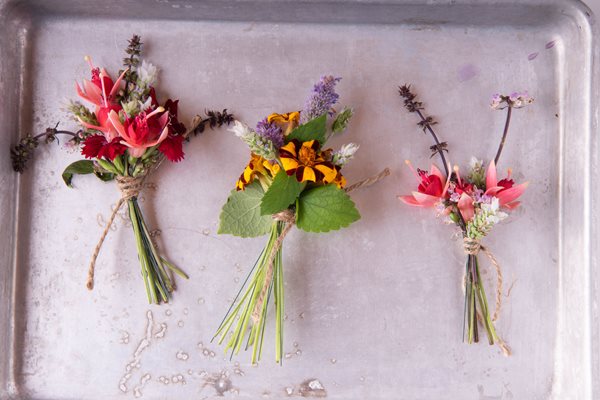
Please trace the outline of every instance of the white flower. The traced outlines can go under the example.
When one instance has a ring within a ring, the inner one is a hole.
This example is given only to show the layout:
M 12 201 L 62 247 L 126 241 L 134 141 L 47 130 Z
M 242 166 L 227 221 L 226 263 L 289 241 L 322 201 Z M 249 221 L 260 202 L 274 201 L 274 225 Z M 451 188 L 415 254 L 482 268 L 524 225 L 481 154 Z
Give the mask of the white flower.
M 142 112 L 148 110 L 152 105 L 152 98 L 149 96 L 144 103 L 140 102 L 140 108 Z
M 245 124 L 237 120 L 234 121 L 234 125 L 232 128 L 228 129 L 229 131 L 234 133 L 239 138 L 243 139 L 247 137 L 252 134 L 252 132 L 250 128 Z
M 158 74 L 158 70 L 156 66 L 145 60 L 142 60 L 141 64 L 137 68 L 138 79 L 141 84 L 147 87 L 151 86 L 155 83 Z
M 345 165 L 349 161 L 353 158 L 354 154 L 356 153 L 360 146 L 354 143 L 349 143 L 342 146 L 340 150 L 337 151 L 333 154 L 332 159 L 333 164 L 341 167 Z
M 474 156 L 472 156 L 469 163 L 470 167 L 472 170 L 479 169 L 483 166 L 483 161 L 478 159 Z

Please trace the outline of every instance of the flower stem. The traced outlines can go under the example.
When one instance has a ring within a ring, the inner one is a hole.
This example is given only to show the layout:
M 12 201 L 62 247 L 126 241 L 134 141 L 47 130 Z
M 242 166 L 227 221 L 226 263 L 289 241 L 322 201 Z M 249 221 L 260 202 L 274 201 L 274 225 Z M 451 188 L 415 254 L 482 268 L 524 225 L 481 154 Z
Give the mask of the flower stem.
M 450 171 L 449 171 L 446 159 L 442 149 L 438 138 L 431 126 L 430 124 L 426 124 L 425 126 L 432 136 L 436 145 L 438 148 L 438 152 L 440 156 L 447 176 L 449 175 Z M 415 110 L 423 122 L 427 120 L 419 109 L 417 109 Z
M 506 138 L 507 136 L 510 123 L 512 111 L 512 107 L 509 105 L 507 108 L 507 112 L 505 124 L 503 133 L 501 141 L 495 157 L 495 165 L 497 166 L 502 151 L 505 144 Z
M 132 197 L 128 202 L 129 215 L 131 220 L 137 247 L 140 264 L 149 303 L 159 304 L 162 302 L 168 302 L 171 295 L 175 288 L 169 270 L 174 272 L 187 279 L 187 275 L 160 255 L 151 237 L 136 197 Z
M 218 343 L 222 344 L 231 331 L 231 336 L 225 345 L 225 352 L 231 350 L 231 357 L 239 352 L 244 341 L 246 351 L 252 346 L 251 359 L 252 365 L 260 362 L 268 307 L 272 293 L 275 301 L 276 313 L 276 362 L 281 363 L 283 352 L 283 325 L 284 307 L 283 298 L 284 292 L 282 254 L 281 247 L 278 248 L 274 258 L 270 257 L 286 225 L 284 222 L 277 221 L 273 223 L 268 241 L 225 315 L 212 340 L 218 338 Z M 272 278 L 269 282 L 269 259 L 273 260 Z M 264 299 L 259 303 L 264 286 L 268 285 Z

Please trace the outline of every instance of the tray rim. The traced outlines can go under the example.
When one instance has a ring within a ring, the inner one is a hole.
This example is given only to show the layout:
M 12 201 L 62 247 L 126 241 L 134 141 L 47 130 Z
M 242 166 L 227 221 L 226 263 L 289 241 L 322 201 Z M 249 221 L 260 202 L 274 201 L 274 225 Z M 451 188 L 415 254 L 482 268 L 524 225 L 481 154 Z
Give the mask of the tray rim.
M 585 186 L 581 195 L 583 202 L 582 253 L 583 269 L 586 278 L 581 286 L 586 303 L 582 312 L 589 315 L 582 338 L 582 363 L 586 369 L 584 377 L 579 376 L 567 377 L 558 373 L 559 363 L 555 358 L 555 379 L 551 392 L 553 398 L 562 399 L 565 388 L 575 384 L 583 387 L 577 398 L 591 399 L 600 394 L 600 312 L 596 309 L 600 299 L 599 247 L 591 244 L 598 243 L 599 235 L 600 210 L 597 203 L 600 198 L 600 188 L 594 186 L 593 182 L 598 179 L 598 168 L 600 164 L 600 141 L 598 137 L 600 81 L 598 31 L 592 11 L 580 0 L 522 0 L 518 6 L 533 6 L 564 7 L 563 12 L 575 21 L 587 37 L 587 72 L 582 80 L 589 83 L 585 96 L 589 115 L 584 125 L 588 127 L 585 140 L 589 149 L 583 161 Z M 18 263 L 16 250 L 19 227 L 19 200 L 21 188 L 21 178 L 15 175 L 5 160 L 5 169 L 0 173 L 6 189 L 0 194 L 0 208 L 13 210 L 0 216 L 0 230 L 8 240 L 0 241 L 1 264 L 6 268 L 0 268 L 0 299 L 10 298 L 9 302 L 0 302 L 0 320 L 9 321 L 7 329 L 0 329 L 0 353 L 9 354 L 8 365 L 0 363 L 0 399 L 20 398 L 15 372 L 12 368 L 15 356 L 14 339 L 16 322 L 13 305 L 17 300 L 17 286 L 15 270 Z M 15 48 L 9 49 L 0 45 L 0 71 L 5 77 L 9 70 L 16 71 L 9 75 L 17 80 L 17 87 L 11 88 L 7 82 L 0 82 L 0 91 L 6 93 L 8 89 L 18 101 L 14 102 L 13 111 L 0 114 L 0 128 L 15 133 L 0 139 L 0 147 L 14 140 L 27 124 L 24 110 L 28 107 L 24 102 L 27 90 L 25 81 L 26 76 L 20 67 L 27 63 L 27 53 L 31 50 L 27 40 L 36 17 L 19 8 L 11 9 L 16 0 L 0 0 L 0 35 L 15 43 Z M 301 2 L 309 5 L 349 3 L 363 5 L 426 5 L 434 7 L 456 4 L 482 8 L 499 4 L 516 5 L 513 0 L 471 0 L 430 2 L 426 0 L 390 0 L 386 1 L 368 0 L 335 0 L 331 1 L 309 0 Z M 264 3 L 269 5 L 270 1 L 254 1 L 232 0 L 221 4 Z M 564 329 L 566 309 L 559 313 L 558 329 Z M 566 204 L 570 203 L 572 199 L 562 198 L 559 207 L 562 216 Z M 557 348 L 557 357 L 566 357 L 568 348 L 563 349 Z M 561 240 L 559 253 L 563 254 L 569 244 Z M 562 180 L 567 174 L 567 167 L 563 165 L 559 173 Z M 559 299 L 558 309 L 565 306 Z M 563 151 L 560 158 L 567 159 Z M 562 222 L 558 232 L 563 232 Z M 283 0 L 284 4 L 294 0 Z M 559 264 L 563 266 L 562 255 Z

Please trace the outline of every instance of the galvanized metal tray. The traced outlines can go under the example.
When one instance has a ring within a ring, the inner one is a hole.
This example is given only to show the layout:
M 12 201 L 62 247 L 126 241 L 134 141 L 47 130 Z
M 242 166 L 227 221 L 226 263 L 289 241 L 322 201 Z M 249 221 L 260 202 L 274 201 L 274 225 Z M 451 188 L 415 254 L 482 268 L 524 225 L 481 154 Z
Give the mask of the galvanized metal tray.
M 246 398 L 326 397 L 338 399 L 590 399 L 599 396 L 598 288 L 597 265 L 598 222 L 597 55 L 594 21 L 587 8 L 576 1 L 317 1 L 295 2 L 247 1 L 149 1 L 1 0 L 0 11 L 0 148 L 5 149 L 0 174 L 0 399 L 210 398 L 220 396 Z M 144 36 L 147 57 L 162 67 L 161 90 L 180 98 L 184 121 L 205 108 L 232 107 L 238 117 L 250 123 L 271 112 L 296 109 L 321 73 L 342 75 L 341 101 L 357 108 L 350 131 L 336 142 L 357 141 L 362 147 L 345 175 L 358 180 L 389 165 L 394 175 L 375 187 L 353 195 L 364 218 L 344 231 L 321 235 L 292 232 L 284 247 L 287 310 L 284 367 L 274 365 L 271 329 L 267 334 L 261 367 L 250 367 L 244 353 L 231 361 L 209 340 L 263 242 L 216 235 L 218 213 L 247 158 L 247 149 L 229 132 L 210 132 L 191 142 L 184 163 L 164 167 L 152 178 L 157 188 L 145 191 L 143 205 L 152 225 L 162 230 L 161 245 L 171 259 L 191 274 L 191 281 L 181 282 L 171 305 L 147 306 L 130 228 L 123 219 L 109 236 L 98 261 L 96 289 L 90 294 L 84 287 L 87 260 L 118 192 L 112 185 L 82 178 L 70 190 L 61 183 L 60 171 L 77 156 L 54 146 L 45 146 L 27 172 L 19 177 L 10 170 L 7 148 L 21 136 L 59 121 L 69 126 L 61 109 L 65 98 L 74 97 L 73 82 L 88 73 L 82 56 L 91 55 L 97 63 L 116 70 L 126 41 L 133 32 Z M 417 132 L 414 117 L 403 112 L 395 86 L 411 82 L 440 123 L 438 132 L 449 142 L 453 162 L 466 163 L 471 154 L 490 159 L 503 123 L 501 115 L 488 110 L 487 101 L 493 92 L 527 88 L 538 101 L 516 115 L 502 162 L 532 184 L 524 197 L 524 206 L 485 240 L 502 264 L 510 292 L 497 328 L 515 353 L 507 359 L 494 346 L 461 344 L 461 281 L 463 256 L 449 229 L 429 214 L 399 205 L 395 195 L 409 191 L 413 181 L 402 162 L 408 158 L 419 164 L 428 164 L 428 139 Z

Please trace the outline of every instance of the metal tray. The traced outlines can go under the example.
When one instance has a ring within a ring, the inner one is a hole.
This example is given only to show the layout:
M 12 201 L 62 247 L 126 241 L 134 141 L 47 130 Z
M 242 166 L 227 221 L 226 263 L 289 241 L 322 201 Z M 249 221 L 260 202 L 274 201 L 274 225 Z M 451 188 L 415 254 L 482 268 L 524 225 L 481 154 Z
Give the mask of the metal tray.
M 5 149 L 0 174 L 0 399 L 40 399 L 195 398 L 230 397 L 249 398 L 324 397 L 342 399 L 590 399 L 599 397 L 598 286 L 597 272 L 598 200 L 597 82 L 597 51 L 593 18 L 586 7 L 575 1 L 293 1 L 86 1 L 0 0 L 0 148 Z M 139 33 L 146 43 L 146 56 L 162 67 L 161 90 L 180 98 L 184 120 L 207 107 L 232 109 L 249 124 L 273 111 L 285 112 L 301 105 L 312 84 L 323 72 L 339 75 L 342 102 L 357 108 L 350 130 L 332 144 L 355 141 L 363 146 L 345 175 L 357 180 L 389 166 L 394 174 L 381 184 L 353 195 L 364 218 L 344 231 L 319 236 L 293 231 L 285 243 L 286 321 L 284 367 L 274 365 L 272 329 L 268 329 L 262 365 L 250 368 L 246 353 L 231 361 L 209 340 L 264 241 L 215 235 L 219 210 L 247 159 L 247 148 L 227 131 L 210 132 L 190 142 L 185 163 L 165 166 L 152 179 L 157 188 L 145 191 L 143 206 L 152 226 L 162 229 L 161 245 L 169 257 L 193 276 L 181 284 L 171 305 L 147 306 L 130 228 L 123 219 L 109 236 L 98 261 L 96 290 L 89 294 L 84 285 L 88 258 L 118 193 L 113 185 L 82 177 L 71 190 L 62 185 L 60 171 L 79 156 L 46 145 L 27 172 L 19 177 L 10 170 L 7 147 L 23 134 L 40 131 L 59 120 L 69 125 L 61 109 L 65 98 L 74 98 L 73 81 L 88 74 L 83 55 L 92 55 L 96 63 L 116 70 L 129 35 Z M 413 187 L 413 179 L 402 163 L 408 158 L 421 165 L 428 164 L 428 139 L 417 131 L 415 118 L 402 110 L 395 86 L 411 82 L 440 123 L 438 131 L 449 143 L 453 162 L 466 163 L 472 154 L 488 159 L 493 155 L 504 117 L 488 109 L 488 98 L 493 92 L 527 88 L 538 101 L 516 114 L 502 162 L 532 184 L 524 197 L 524 206 L 485 240 L 502 264 L 508 285 L 513 285 L 497 327 L 515 353 L 508 359 L 486 344 L 468 346 L 461 342 L 462 305 L 460 284 L 463 258 L 459 244 L 451 241 L 451 231 L 427 212 L 403 207 L 395 197 Z

